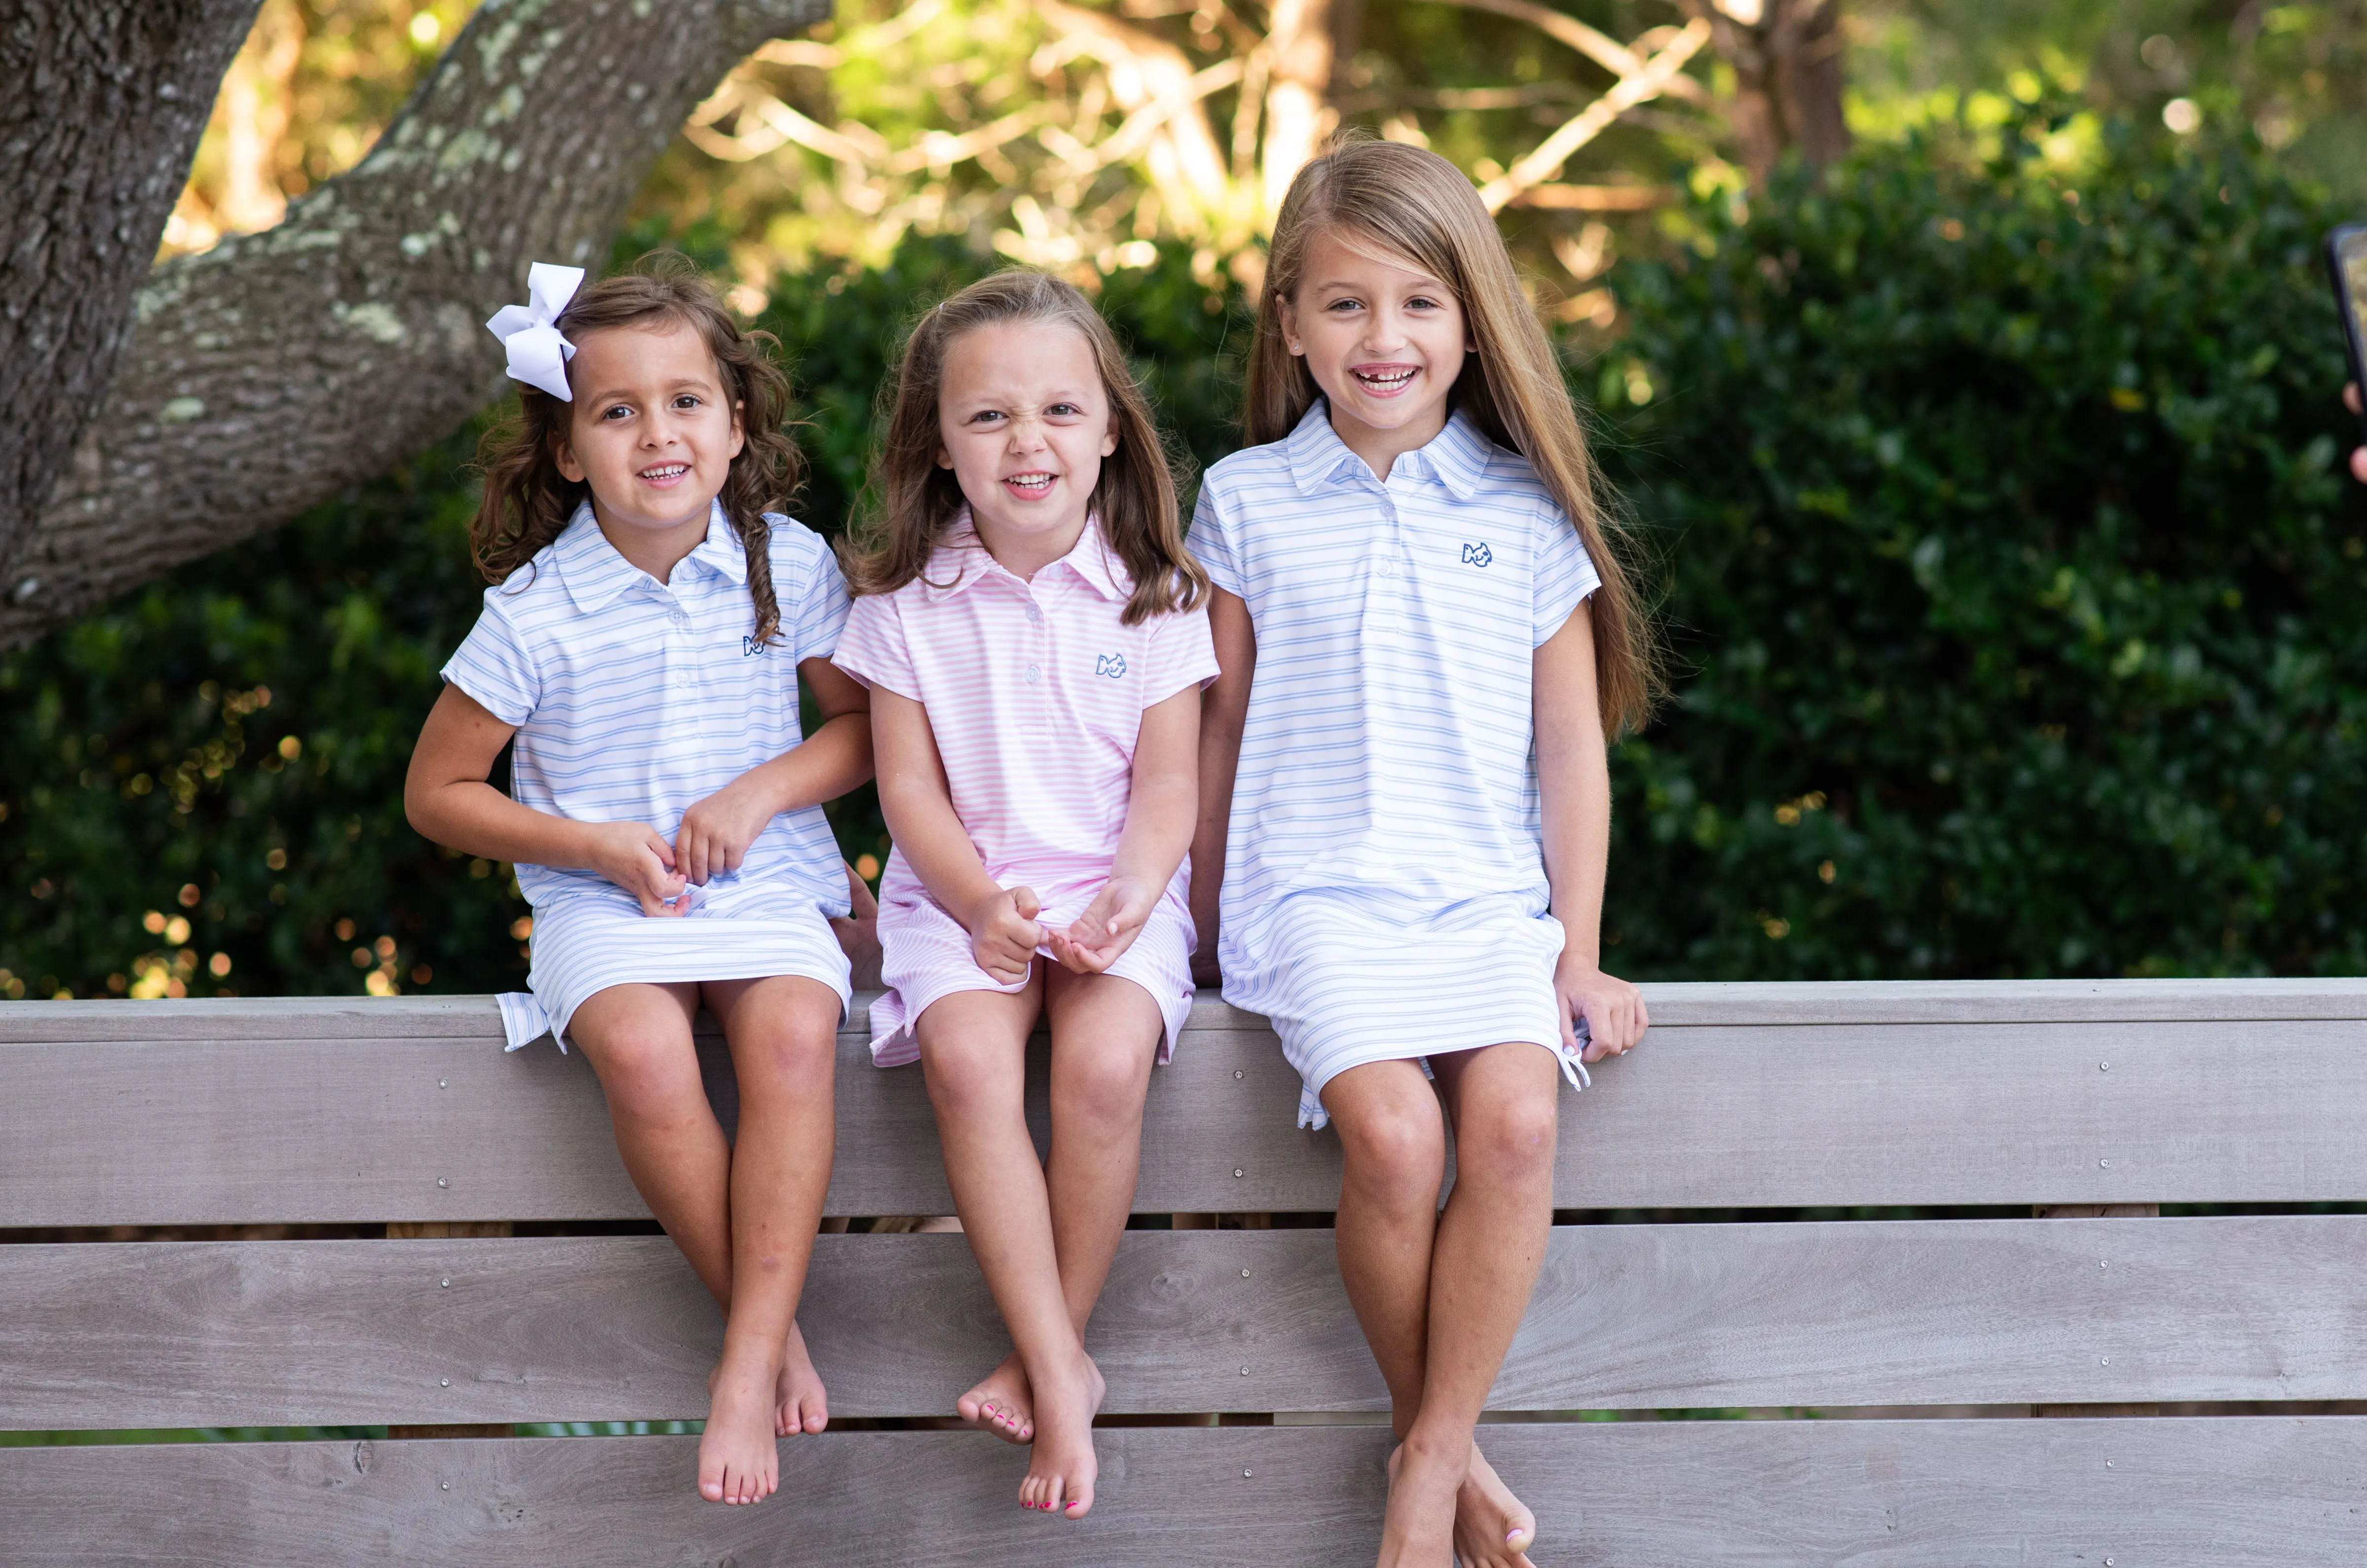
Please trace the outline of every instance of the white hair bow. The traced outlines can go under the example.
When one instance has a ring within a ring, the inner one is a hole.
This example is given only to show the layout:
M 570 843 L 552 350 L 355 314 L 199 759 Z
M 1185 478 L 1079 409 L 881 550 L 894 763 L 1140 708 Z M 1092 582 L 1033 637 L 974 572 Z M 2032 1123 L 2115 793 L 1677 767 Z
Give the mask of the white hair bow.
M 577 351 L 559 332 L 554 323 L 580 286 L 584 269 L 535 262 L 529 273 L 529 305 L 505 305 L 485 324 L 506 345 L 508 376 L 563 400 L 572 401 L 572 390 L 565 373 L 565 364 Z

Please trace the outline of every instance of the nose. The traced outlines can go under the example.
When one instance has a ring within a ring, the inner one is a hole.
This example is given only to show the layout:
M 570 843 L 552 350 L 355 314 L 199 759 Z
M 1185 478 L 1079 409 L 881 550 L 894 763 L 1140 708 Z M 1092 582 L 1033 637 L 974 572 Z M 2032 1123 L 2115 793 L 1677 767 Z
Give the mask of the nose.
M 1031 415 L 1023 415 L 1013 420 L 1010 427 L 1009 448 L 1013 453 L 1025 453 L 1040 450 L 1047 445 L 1045 429 L 1040 420 Z

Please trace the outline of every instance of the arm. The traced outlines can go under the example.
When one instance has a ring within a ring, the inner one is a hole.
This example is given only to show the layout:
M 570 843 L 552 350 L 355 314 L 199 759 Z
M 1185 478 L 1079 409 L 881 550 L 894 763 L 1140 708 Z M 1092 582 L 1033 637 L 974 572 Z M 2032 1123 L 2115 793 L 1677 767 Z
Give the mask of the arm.
M 1235 593 L 1216 588 L 1209 605 L 1210 626 L 1221 671 L 1201 701 L 1198 750 L 1198 818 L 1192 841 L 1191 912 L 1198 935 L 1193 976 L 1201 985 L 1216 985 L 1220 978 L 1217 961 L 1219 906 L 1232 796 L 1256 659 L 1253 626 L 1245 603 Z
M 667 903 L 680 897 L 687 884 L 675 871 L 673 852 L 661 836 L 646 824 L 579 822 L 532 809 L 513 800 L 487 782 L 493 765 L 515 732 L 458 686 L 447 684 L 431 712 L 413 753 L 404 792 L 406 817 L 416 830 L 434 842 L 490 859 L 593 871 L 633 895 L 649 916 L 684 912 Z
M 1050 947 L 1060 963 L 1081 973 L 1102 973 L 1126 951 L 1166 890 L 1183 859 L 1194 833 L 1198 805 L 1196 750 L 1200 728 L 1201 689 L 1195 682 L 1144 709 L 1131 767 L 1127 812 L 1106 884 L 1068 931 L 1051 933 Z
M 1553 913 L 1565 928 L 1566 943 L 1554 980 L 1562 1006 L 1565 1044 L 1576 1045 L 1570 1016 L 1584 1016 L 1591 1036 L 1587 1059 L 1625 1053 L 1648 1027 L 1648 1014 L 1635 986 L 1601 972 L 1600 927 L 1608 850 L 1611 804 L 1606 750 L 1597 695 L 1590 603 L 1581 602 L 1566 621 L 1533 655 L 1533 719 L 1536 739 L 1545 860 Z
M 739 870 L 748 849 L 776 815 L 836 798 L 871 777 L 873 767 L 869 692 L 824 659 L 811 657 L 799 663 L 798 673 L 812 694 L 821 720 L 812 735 L 777 758 L 745 772 L 721 789 L 693 805 L 684 815 L 674 848 L 682 873 L 693 885 L 703 885 L 713 875 Z
M 880 803 L 888 829 L 905 860 L 934 898 L 972 934 L 974 957 L 983 970 L 1000 981 L 1012 984 L 1024 977 L 1044 934 L 1034 918 L 1039 907 L 1031 888 L 1001 888 L 990 875 L 951 803 L 949 786 L 923 705 L 879 686 L 872 692 Z

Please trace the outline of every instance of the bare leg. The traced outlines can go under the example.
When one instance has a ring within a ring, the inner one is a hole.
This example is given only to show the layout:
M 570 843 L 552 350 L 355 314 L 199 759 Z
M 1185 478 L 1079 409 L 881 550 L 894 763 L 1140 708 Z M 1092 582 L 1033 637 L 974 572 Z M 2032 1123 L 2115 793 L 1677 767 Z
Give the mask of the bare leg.
M 1165 1021 L 1144 987 L 1123 977 L 1080 975 L 1046 966 L 1053 1045 L 1050 1078 L 1051 1145 L 1045 1173 L 1062 1294 L 1081 1340 L 1130 1214 L 1138 1163 L 1144 1099 Z M 1028 1441 L 1033 1433 L 1033 1395 L 1015 1351 L 960 1402 L 966 1417 L 974 1404 L 995 1423 L 994 1429 L 1014 1441 Z M 1088 1382 L 1097 1413 L 1104 1386 L 1096 1368 Z
M 1433 1493 L 1442 1483 L 1453 1483 L 1453 1550 L 1467 1568 L 1527 1568 L 1526 1548 L 1534 1541 L 1534 1517 L 1503 1485 L 1472 1441 L 1477 1420 L 1529 1301 L 1549 1237 L 1559 1069 L 1554 1055 L 1532 1044 L 1508 1043 L 1436 1060 L 1440 1093 L 1455 1116 L 1457 1180 L 1438 1227 L 1430 1292 L 1430 1314 L 1421 1407 L 1400 1454 L 1399 1486 L 1394 1486 L 1382 1560 L 1387 1563 L 1393 1526 L 1409 1549 L 1431 1550 Z
M 960 992 L 932 1004 L 920 1017 L 916 1030 L 951 1188 L 970 1245 L 1014 1344 L 1038 1410 L 1036 1451 L 1019 1495 L 1022 1506 L 1079 1517 L 1090 1507 L 1094 1470 L 1090 1427 L 1092 1371 L 1062 1294 L 1044 1174 L 1024 1119 L 1024 1048 L 1041 996 L 1039 979 L 1016 997 L 997 992 Z
M 708 983 L 702 989 L 730 1045 L 739 1087 L 740 1120 L 730 1174 L 731 1289 L 721 1358 L 711 1382 L 713 1401 L 700 1449 L 700 1489 L 710 1500 L 755 1502 L 777 1489 L 777 1396 L 788 1338 L 820 1222 L 834 1147 L 832 1090 L 839 1005 L 834 992 L 810 978 L 781 977 Z

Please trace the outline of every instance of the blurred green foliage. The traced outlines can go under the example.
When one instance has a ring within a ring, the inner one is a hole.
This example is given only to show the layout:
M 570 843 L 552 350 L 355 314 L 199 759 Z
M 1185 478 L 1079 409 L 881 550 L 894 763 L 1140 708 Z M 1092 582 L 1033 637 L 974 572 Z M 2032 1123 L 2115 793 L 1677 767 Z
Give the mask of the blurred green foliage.
M 422 841 L 404 821 L 400 795 L 412 741 L 438 689 L 436 671 L 473 622 L 483 589 L 468 559 L 466 531 L 478 490 L 464 469 L 481 423 L 299 524 L 191 564 L 0 662 L 0 997 L 479 991 L 519 987 L 527 968 L 513 924 L 527 912 L 506 867 L 449 854 Z M 912 240 L 882 269 L 782 281 L 761 324 L 779 336 L 799 384 L 810 479 L 797 514 L 834 535 L 861 487 L 875 395 L 912 313 L 1002 263 L 949 239 Z M 1228 450 L 1246 324 L 1233 299 L 1194 281 L 1188 254 L 1168 250 L 1158 265 L 1114 275 L 1103 293 L 1190 459 L 1209 462 Z M 848 858 L 885 852 L 876 800 L 868 786 L 831 807 Z M 697 261 L 718 261 L 716 233 L 698 228 L 675 238 Z M 649 227 L 618 243 L 617 263 L 671 236 Z
M 1659 724 L 1614 757 L 1619 811 L 1608 922 L 1613 966 L 1648 977 L 1825 977 L 2356 971 L 2367 963 L 2367 856 L 2355 806 L 2367 793 L 2367 621 L 2357 614 L 2367 507 L 2337 469 L 2339 344 L 2314 248 L 2329 215 L 2250 149 L 2105 130 L 2065 162 L 2062 109 L 2036 107 L 2026 124 L 1868 148 L 1820 185 L 1801 177 L 1753 201 L 1719 194 L 1686 213 L 1679 255 L 1622 267 L 1625 338 L 1572 375 L 1600 420 L 1608 467 L 1660 558 L 1680 694 Z M 509 988 L 524 976 L 507 868 L 442 854 L 403 825 L 399 795 L 408 747 L 481 592 L 465 556 L 467 432 L 334 507 L 194 566 L 0 661 L 0 993 L 302 992 Z M 997 263 L 956 239 L 909 240 L 884 268 L 774 279 L 764 321 L 796 369 L 812 469 L 798 515 L 835 533 L 858 497 L 877 392 L 910 315 Z M 1248 326 L 1240 298 L 1175 249 L 1105 279 L 1102 300 L 1153 388 L 1180 456 L 1201 466 L 1230 450 Z M 866 790 L 832 809 L 850 859 L 881 849 L 877 805 Z M 721 232 L 650 228 L 625 240 L 620 256 L 665 238 L 719 265 Z
M 1620 962 L 1637 973 L 1743 978 L 2359 972 L 2367 967 L 2367 629 L 2361 493 L 2340 473 L 2339 340 L 2316 246 L 2331 215 L 2243 145 L 2197 151 L 2111 128 L 2078 171 L 2049 163 L 2066 113 L 2037 108 L 1983 162 L 1943 135 L 1863 157 L 1820 187 L 1797 177 L 1761 200 L 1709 209 L 1693 252 L 1620 275 L 1634 330 L 1597 371 L 1603 406 L 1622 406 L 1615 468 L 1669 561 L 1667 617 L 1685 671 L 1673 711 L 1617 761 L 1623 814 L 1608 899 Z

